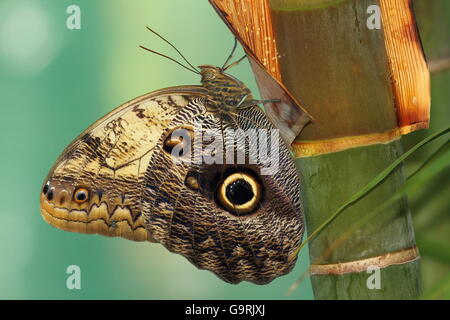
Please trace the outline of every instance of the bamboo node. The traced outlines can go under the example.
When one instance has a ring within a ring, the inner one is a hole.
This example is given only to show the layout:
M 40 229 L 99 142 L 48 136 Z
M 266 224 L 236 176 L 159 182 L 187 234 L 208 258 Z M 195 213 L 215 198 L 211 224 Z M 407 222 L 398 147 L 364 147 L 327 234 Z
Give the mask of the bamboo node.
M 380 268 L 385 268 L 394 265 L 398 265 L 412 262 L 420 258 L 418 249 L 415 245 L 414 247 L 394 252 L 387 253 L 379 256 L 346 262 L 331 264 L 312 264 L 310 267 L 310 274 L 313 275 L 331 275 L 329 274 L 339 275 L 351 273 L 365 272 L 370 267 L 374 266 Z
M 367 146 L 379 143 L 389 143 L 400 138 L 401 134 L 404 132 L 410 132 L 415 130 L 418 126 L 407 126 L 407 127 L 398 129 L 396 128 L 390 131 L 379 133 L 367 134 L 355 136 L 341 137 L 327 140 L 307 141 L 293 141 L 292 147 L 296 158 L 301 158 L 321 155 L 324 154 L 337 152 L 353 148 Z M 426 123 L 422 125 L 428 125 Z

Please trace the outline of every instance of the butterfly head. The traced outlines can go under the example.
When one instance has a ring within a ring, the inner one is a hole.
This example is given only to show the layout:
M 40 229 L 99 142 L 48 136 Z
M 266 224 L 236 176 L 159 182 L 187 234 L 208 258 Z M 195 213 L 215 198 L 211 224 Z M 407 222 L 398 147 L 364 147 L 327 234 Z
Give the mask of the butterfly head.
M 212 83 L 217 82 L 226 83 L 231 86 L 236 86 L 242 88 L 246 88 L 245 84 L 240 81 L 232 76 L 228 74 L 221 68 L 216 66 L 210 65 L 203 65 L 199 66 L 201 77 L 201 81 L 203 85 Z
M 199 66 L 202 86 L 207 89 L 209 101 L 214 105 L 220 106 L 222 108 L 237 106 L 245 100 L 251 100 L 252 96 L 251 91 L 242 82 L 230 75 L 224 72 L 222 68 L 210 65 L 203 65 Z
M 201 77 L 201 81 L 202 83 L 213 80 L 217 78 L 217 76 L 221 74 L 221 72 L 220 68 L 215 66 L 209 65 L 202 65 L 198 67 L 200 70 Z

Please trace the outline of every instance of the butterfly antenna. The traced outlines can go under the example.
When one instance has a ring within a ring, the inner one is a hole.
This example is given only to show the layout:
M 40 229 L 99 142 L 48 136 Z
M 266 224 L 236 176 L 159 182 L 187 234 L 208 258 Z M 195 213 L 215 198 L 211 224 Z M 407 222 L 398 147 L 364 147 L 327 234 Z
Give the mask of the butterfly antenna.
M 245 55 L 236 61 L 232 63 L 227 66 L 222 68 L 222 71 L 224 71 L 238 64 L 244 59 L 248 56 L 246 55 Z
M 227 64 L 231 59 L 232 58 L 237 47 L 237 40 L 236 37 L 234 40 L 234 44 L 232 50 L 230 54 L 221 68 L 222 71 L 226 70 L 229 67 L 225 67 Z
M 200 74 L 200 72 L 195 69 L 192 69 L 184 65 L 175 59 L 166 55 L 163 54 L 156 51 L 152 50 L 140 45 L 139 47 L 143 49 L 158 55 L 168 59 L 176 63 L 186 69 L 197 74 Z
M 151 32 L 157 36 L 172 47 L 183 59 L 192 69 L 197 70 L 197 68 L 191 64 L 188 60 L 171 42 L 166 39 L 161 35 L 149 27 L 147 26 L 145 27 Z

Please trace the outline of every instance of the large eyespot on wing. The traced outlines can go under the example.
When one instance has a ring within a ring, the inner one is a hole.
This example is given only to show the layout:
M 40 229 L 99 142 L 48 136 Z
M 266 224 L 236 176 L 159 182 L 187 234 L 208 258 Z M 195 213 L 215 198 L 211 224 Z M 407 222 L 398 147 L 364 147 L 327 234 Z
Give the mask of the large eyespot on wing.
M 217 201 L 222 205 L 224 209 L 234 215 L 243 216 L 250 215 L 258 206 L 262 198 L 262 188 L 261 184 L 256 177 L 246 172 L 236 172 L 229 175 L 217 186 L 216 197 Z
M 300 243 L 303 232 L 303 218 L 300 205 L 299 178 L 290 152 L 279 135 L 279 169 L 271 175 L 260 175 L 261 166 L 257 164 L 223 163 L 208 164 L 203 161 L 187 163 L 182 161 L 177 165 L 173 165 L 174 159 L 178 159 L 177 153 L 173 153 L 173 147 L 185 140 L 172 140 L 166 135 L 161 138 L 160 151 L 154 153 L 151 162 L 156 165 L 147 169 L 146 177 L 148 186 L 145 190 L 144 203 L 145 211 L 149 213 L 146 217 L 146 223 L 154 238 L 169 250 L 182 255 L 199 268 L 211 271 L 225 281 L 232 283 L 248 281 L 260 284 L 268 283 L 277 277 L 288 273 L 294 266 L 296 259 L 296 250 Z M 268 130 L 276 130 L 260 109 L 255 107 L 222 118 L 218 113 L 209 112 L 196 116 L 196 120 L 201 122 L 203 132 L 210 130 L 221 133 L 226 141 L 225 145 L 232 145 L 236 154 L 238 148 L 245 153 L 247 160 L 250 154 L 249 143 L 243 146 L 242 141 L 231 141 L 232 134 L 238 129 L 246 130 L 258 128 Z M 180 123 L 173 122 L 167 132 L 178 129 L 181 124 L 194 126 L 191 115 L 179 114 Z M 201 141 L 202 148 L 208 147 L 211 142 L 206 139 Z M 191 119 L 185 122 L 180 119 Z
M 45 221 L 58 228 L 69 231 L 100 234 L 108 236 L 119 236 L 136 241 L 153 240 L 145 227 L 141 199 L 146 180 L 145 174 L 156 146 L 168 126 L 176 115 L 193 100 L 204 95 L 201 87 L 193 86 L 191 87 L 177 87 L 160 90 L 135 99 L 119 107 L 93 124 L 71 143 L 60 156 L 49 173 L 40 194 L 41 213 Z
M 77 188 L 74 193 L 73 199 L 76 203 L 81 204 L 87 202 L 89 199 L 89 192 L 86 188 L 80 187 L 81 188 Z
M 261 176 L 257 174 L 258 166 L 210 165 L 201 167 L 198 171 L 186 173 L 185 186 L 176 192 L 181 195 L 174 206 L 170 208 L 170 221 L 171 226 L 170 241 L 170 250 L 182 254 L 198 267 L 212 271 L 225 281 L 232 283 L 248 281 L 258 284 L 265 284 L 293 269 L 296 259 L 295 251 L 300 244 L 303 231 L 303 221 L 299 199 L 298 179 L 293 167 L 281 170 L 273 176 Z

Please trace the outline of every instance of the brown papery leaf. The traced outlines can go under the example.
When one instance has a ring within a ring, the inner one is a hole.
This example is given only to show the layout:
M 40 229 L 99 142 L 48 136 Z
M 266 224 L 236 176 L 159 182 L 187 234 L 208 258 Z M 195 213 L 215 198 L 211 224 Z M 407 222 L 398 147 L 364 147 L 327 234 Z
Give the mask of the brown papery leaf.
M 266 100 L 279 100 L 279 102 L 264 103 L 266 113 L 268 117 L 279 130 L 286 143 L 290 145 L 303 128 L 312 118 L 301 106 L 299 102 L 293 97 L 281 82 L 281 77 L 275 40 L 270 15 L 269 5 L 267 0 L 250 1 L 228 0 L 210 0 L 211 4 L 242 45 L 248 57 L 254 72 L 257 81 L 261 96 Z

